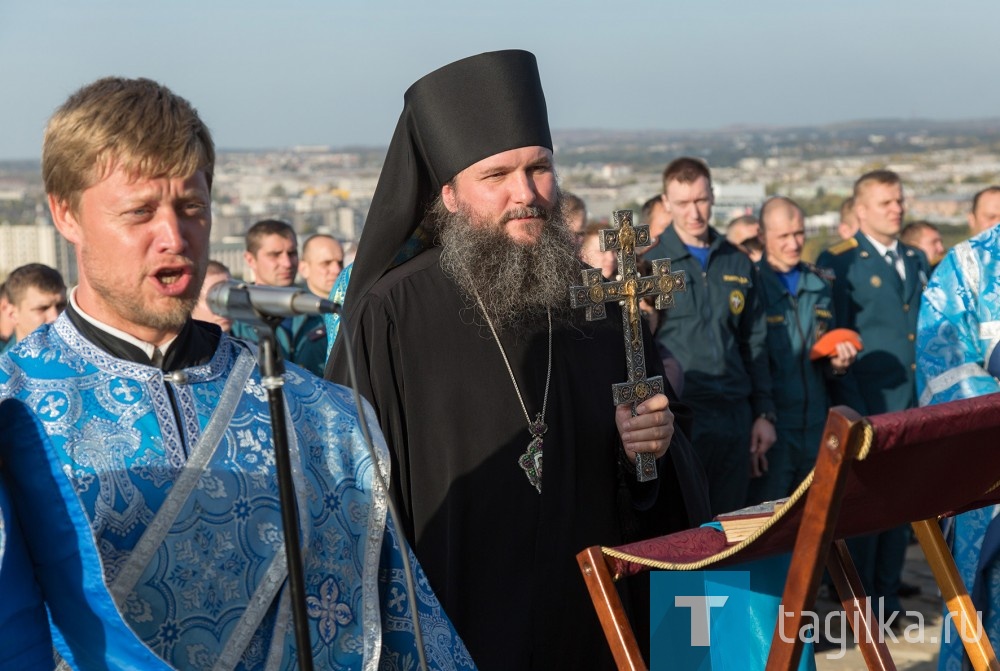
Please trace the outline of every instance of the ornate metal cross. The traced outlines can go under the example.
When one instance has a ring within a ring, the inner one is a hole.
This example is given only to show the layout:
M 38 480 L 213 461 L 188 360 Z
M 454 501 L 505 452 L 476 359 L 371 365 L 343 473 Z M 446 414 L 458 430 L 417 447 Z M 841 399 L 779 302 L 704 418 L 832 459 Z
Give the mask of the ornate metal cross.
M 631 403 L 634 415 L 637 404 L 664 390 L 662 377 L 647 378 L 643 344 L 639 302 L 641 298 L 655 296 L 655 309 L 667 309 L 674 306 L 674 292 L 686 290 L 686 279 L 683 271 L 671 272 L 670 259 L 652 260 L 652 275 L 643 278 L 638 271 L 635 250 L 636 246 L 648 246 L 650 238 L 648 226 L 632 226 L 632 210 L 613 211 L 612 228 L 600 231 L 600 251 L 617 251 L 618 276 L 615 281 L 603 281 L 600 269 L 589 269 L 582 271 L 582 286 L 570 286 L 570 303 L 573 308 L 585 307 L 585 316 L 588 321 L 606 318 L 605 302 L 619 302 L 622 306 L 622 320 L 628 381 L 611 386 L 614 405 Z M 641 453 L 636 458 L 636 477 L 641 483 L 657 478 L 655 460 L 650 453 Z

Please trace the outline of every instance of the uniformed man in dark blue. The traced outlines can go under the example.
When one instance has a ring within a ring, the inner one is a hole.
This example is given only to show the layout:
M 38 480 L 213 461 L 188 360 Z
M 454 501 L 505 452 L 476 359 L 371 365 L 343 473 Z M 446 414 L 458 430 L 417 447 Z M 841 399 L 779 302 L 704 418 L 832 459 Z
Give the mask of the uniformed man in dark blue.
M 775 412 L 766 346 L 766 328 L 754 281 L 754 272 L 750 259 L 711 227 L 712 189 L 710 172 L 705 164 L 697 159 L 685 157 L 672 161 L 664 170 L 664 204 L 674 223 L 662 233 L 658 244 L 645 255 L 649 259 L 670 258 L 673 269 L 686 272 L 687 291 L 675 294 L 676 305 L 664 314 L 656 338 L 678 358 L 685 373 L 682 400 L 695 411 L 691 439 L 707 474 L 712 514 L 716 514 L 744 507 L 753 465 L 757 465 L 775 440 Z
M 863 414 L 870 415 L 916 407 L 915 364 L 915 335 L 921 296 L 928 279 L 929 267 L 924 253 L 897 240 L 905 210 L 902 185 L 898 174 L 887 170 L 877 170 L 862 175 L 854 185 L 855 210 L 860 226 L 859 232 L 820 255 L 817 265 L 831 269 L 835 274 L 834 293 L 835 308 L 844 325 L 860 333 L 864 347 L 852 369 L 861 397 L 852 405 Z M 866 589 L 875 601 L 884 596 L 886 613 L 900 610 L 898 593 L 909 528 L 901 527 L 877 535 L 853 540 L 851 549 Z
M 758 293 L 764 309 L 767 326 L 767 340 L 777 418 L 777 440 L 766 455 L 762 474 L 751 481 L 748 505 L 789 495 L 813 468 L 831 400 L 830 387 L 845 374 L 857 355 L 857 349 L 849 342 L 839 342 L 832 356 L 815 361 L 810 357 L 812 348 L 825 333 L 839 326 L 833 303 L 832 274 L 802 260 L 805 237 L 804 213 L 792 199 L 776 196 L 762 204 L 759 216 L 765 256 L 756 263 Z
M 267 219 L 256 222 L 245 234 L 246 246 L 244 257 L 254 276 L 254 282 L 259 285 L 278 287 L 291 287 L 295 281 L 299 265 L 297 237 L 291 225 L 281 220 Z M 276 339 L 283 358 L 300 366 L 319 376 L 323 375 L 326 359 L 327 350 L 325 321 L 318 315 L 297 315 L 284 319 L 275 330 Z M 255 343 L 259 342 L 257 332 L 249 323 L 237 321 L 231 327 L 232 335 Z

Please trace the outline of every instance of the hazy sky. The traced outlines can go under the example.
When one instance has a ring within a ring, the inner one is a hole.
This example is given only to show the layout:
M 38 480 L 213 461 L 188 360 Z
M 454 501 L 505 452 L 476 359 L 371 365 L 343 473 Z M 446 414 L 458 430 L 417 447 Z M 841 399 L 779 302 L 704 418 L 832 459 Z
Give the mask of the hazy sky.
M 299 144 L 387 145 L 401 108 L 403 91 L 423 74 L 459 58 L 489 50 L 524 47 L 537 55 L 553 128 L 668 129 L 713 128 L 734 124 L 801 124 L 881 117 L 946 119 L 1000 117 L 1000 90 L 996 77 L 1000 56 L 1000 3 L 980 0 L 878 0 L 794 1 L 700 0 L 696 2 L 661 0 L 443 2 L 436 0 L 193 0 L 0 0 L 0 159 L 39 157 L 42 131 L 49 114 L 76 88 L 103 75 L 145 76 L 159 80 L 195 103 L 222 149 L 281 147 Z

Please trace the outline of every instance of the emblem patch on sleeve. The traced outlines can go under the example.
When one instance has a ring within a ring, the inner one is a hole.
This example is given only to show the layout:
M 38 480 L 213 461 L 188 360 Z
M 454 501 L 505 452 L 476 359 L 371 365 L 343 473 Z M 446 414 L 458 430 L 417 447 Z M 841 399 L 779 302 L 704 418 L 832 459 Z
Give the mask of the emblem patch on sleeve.
M 729 305 L 731 312 L 735 315 L 741 314 L 745 306 L 745 297 L 742 291 L 738 290 L 733 290 L 729 296 Z

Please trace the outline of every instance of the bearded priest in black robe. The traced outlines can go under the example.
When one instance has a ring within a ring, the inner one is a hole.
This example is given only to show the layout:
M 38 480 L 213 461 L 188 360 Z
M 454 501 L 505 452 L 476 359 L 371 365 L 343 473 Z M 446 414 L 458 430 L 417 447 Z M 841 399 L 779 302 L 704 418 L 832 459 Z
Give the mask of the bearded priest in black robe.
M 328 378 L 349 385 L 347 348 L 355 355 L 359 391 L 372 403 L 392 455 L 392 488 L 407 535 L 434 589 L 481 670 L 614 668 L 574 556 L 593 544 L 614 545 L 695 525 L 709 517 L 704 477 L 682 430 L 683 417 L 672 391 L 644 400 L 633 417 L 630 406 L 612 406 L 611 385 L 627 380 L 620 312 L 613 305 L 604 321 L 588 322 L 569 309 L 569 286 L 581 283 L 574 239 L 562 219 L 545 103 L 534 55 L 521 51 L 485 53 L 453 63 L 420 79 L 408 91 L 365 226 L 346 299 L 344 321 L 327 369 Z M 658 459 L 660 479 L 642 483 L 635 480 L 635 453 L 650 452 Z M 648 608 L 638 591 L 630 597 L 637 634 L 648 632 Z M 647 337 L 647 360 L 659 375 L 659 359 Z M 423 239 L 430 246 L 400 264 Z

